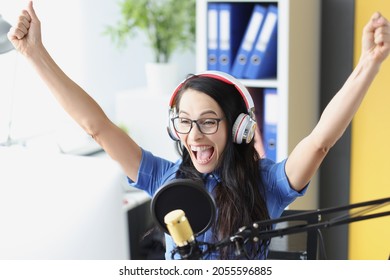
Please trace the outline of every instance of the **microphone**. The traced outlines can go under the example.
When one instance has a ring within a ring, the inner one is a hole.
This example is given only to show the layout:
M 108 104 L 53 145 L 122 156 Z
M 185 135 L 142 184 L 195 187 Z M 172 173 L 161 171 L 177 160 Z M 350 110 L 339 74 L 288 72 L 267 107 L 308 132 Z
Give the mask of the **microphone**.
M 167 226 L 168 230 L 176 245 L 179 253 L 182 259 L 187 260 L 194 260 L 201 259 L 202 253 L 198 245 L 189 222 L 185 215 L 184 210 L 178 209 L 170 212 L 164 217 L 164 221 Z
M 214 222 L 216 214 L 216 208 L 215 201 L 205 188 L 202 182 L 188 179 L 174 179 L 162 186 L 156 192 L 151 201 L 151 210 L 152 216 L 157 226 L 167 234 L 171 235 L 177 247 L 173 252 L 179 252 L 182 259 L 197 259 L 201 258 L 202 254 L 194 237 L 198 236 L 208 230 Z M 187 222 L 191 220 L 191 225 Z

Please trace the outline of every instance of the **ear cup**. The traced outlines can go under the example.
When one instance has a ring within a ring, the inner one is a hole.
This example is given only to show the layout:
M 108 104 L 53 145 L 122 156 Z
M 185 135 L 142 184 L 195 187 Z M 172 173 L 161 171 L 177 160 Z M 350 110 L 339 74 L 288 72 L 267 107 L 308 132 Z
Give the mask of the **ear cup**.
M 233 137 L 233 142 L 239 144 L 243 143 L 244 140 L 245 142 L 246 143 L 250 143 L 254 137 L 254 135 L 256 127 L 256 123 L 249 115 L 242 113 L 237 117 L 237 118 L 234 124 L 233 125 L 232 131 Z
M 168 134 L 170 138 L 174 141 L 178 141 L 180 140 L 178 136 L 175 131 L 175 130 L 168 126 L 167 129 Z

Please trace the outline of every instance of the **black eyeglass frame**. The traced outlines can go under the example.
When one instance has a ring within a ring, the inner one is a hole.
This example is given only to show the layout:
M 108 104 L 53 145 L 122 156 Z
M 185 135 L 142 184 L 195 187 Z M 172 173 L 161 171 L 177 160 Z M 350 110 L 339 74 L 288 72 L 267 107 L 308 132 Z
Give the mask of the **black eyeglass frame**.
M 221 118 L 203 118 L 195 120 L 190 119 L 177 116 L 172 118 L 171 119 L 171 120 L 173 127 L 177 133 L 182 134 L 189 134 L 191 131 L 193 127 L 193 123 L 195 123 L 198 129 L 202 134 L 207 135 L 211 135 L 217 133 L 217 132 L 219 128 L 219 124 L 223 119 L 224 121 L 225 117 Z M 198 122 L 202 120 L 210 120 L 217 121 L 216 128 L 214 132 L 203 132 L 201 126 Z M 184 119 L 189 121 L 191 125 L 190 126 L 188 132 L 179 132 L 175 125 L 175 120 L 177 119 Z

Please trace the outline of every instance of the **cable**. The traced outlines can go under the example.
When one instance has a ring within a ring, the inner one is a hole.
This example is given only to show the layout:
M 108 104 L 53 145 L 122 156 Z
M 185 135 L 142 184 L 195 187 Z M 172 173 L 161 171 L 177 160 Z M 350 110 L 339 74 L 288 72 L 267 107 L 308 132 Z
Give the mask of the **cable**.
M 322 233 L 320 229 L 317 229 L 318 236 L 320 248 L 319 253 L 319 258 L 324 260 L 327 260 L 327 256 L 325 246 L 323 237 Z M 321 252 L 323 257 L 324 258 L 321 258 Z

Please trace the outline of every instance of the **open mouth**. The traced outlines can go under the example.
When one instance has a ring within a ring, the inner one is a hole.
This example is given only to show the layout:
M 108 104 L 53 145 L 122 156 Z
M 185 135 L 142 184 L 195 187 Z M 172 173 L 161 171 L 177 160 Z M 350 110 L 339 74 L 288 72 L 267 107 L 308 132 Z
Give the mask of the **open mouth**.
M 210 146 L 191 146 L 191 150 L 193 154 L 196 159 L 197 163 L 202 164 L 206 164 L 212 160 L 214 153 L 214 147 Z

